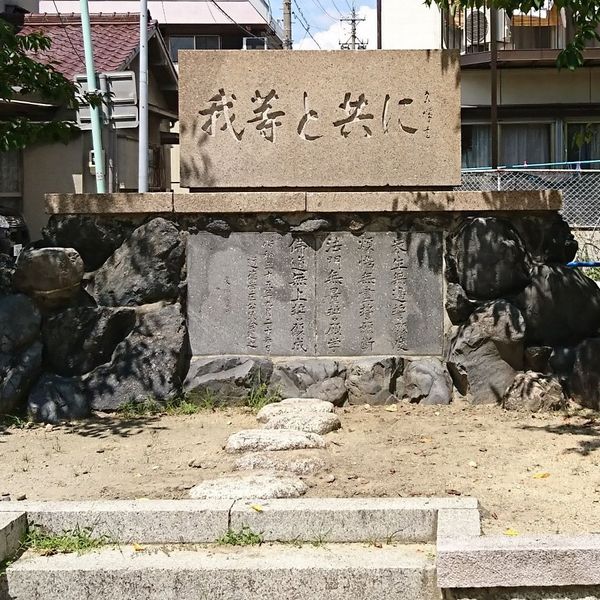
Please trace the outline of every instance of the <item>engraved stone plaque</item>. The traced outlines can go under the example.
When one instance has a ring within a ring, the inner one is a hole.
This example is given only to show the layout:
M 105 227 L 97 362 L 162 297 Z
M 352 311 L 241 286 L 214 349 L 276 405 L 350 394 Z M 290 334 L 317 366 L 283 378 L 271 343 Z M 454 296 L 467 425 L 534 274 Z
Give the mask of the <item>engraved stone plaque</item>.
M 293 356 L 441 355 L 443 338 L 442 261 L 442 237 L 440 233 L 386 232 L 367 232 L 356 236 L 346 231 L 300 235 L 269 233 L 232 233 L 227 239 L 204 232 L 190 236 L 188 246 L 188 306 L 190 341 L 194 355 L 239 354 Z
M 460 113 L 459 58 L 457 52 L 432 50 L 340 51 L 290 51 L 275 50 L 258 52 L 236 51 L 183 51 L 179 53 L 181 160 L 181 186 L 200 190 L 233 188 L 244 189 L 325 187 L 329 188 L 410 187 L 451 186 L 460 185 Z

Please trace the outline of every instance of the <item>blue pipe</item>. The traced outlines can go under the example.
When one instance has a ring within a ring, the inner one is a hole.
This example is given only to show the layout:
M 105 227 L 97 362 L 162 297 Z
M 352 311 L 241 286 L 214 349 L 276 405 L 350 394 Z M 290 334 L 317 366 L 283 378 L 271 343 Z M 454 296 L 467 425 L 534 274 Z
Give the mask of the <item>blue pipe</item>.
M 600 262 L 596 261 L 574 261 L 567 264 L 568 267 L 600 267 Z

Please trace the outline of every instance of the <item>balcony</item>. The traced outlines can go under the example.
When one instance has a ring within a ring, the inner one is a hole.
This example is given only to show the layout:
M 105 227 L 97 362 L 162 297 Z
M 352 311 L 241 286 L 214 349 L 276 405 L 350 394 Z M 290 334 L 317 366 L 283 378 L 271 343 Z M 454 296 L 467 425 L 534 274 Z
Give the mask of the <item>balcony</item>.
M 492 35 L 494 30 L 497 43 L 498 59 L 498 66 L 553 66 L 559 53 L 573 38 L 573 29 L 568 11 L 558 8 L 552 0 L 547 0 L 541 10 L 533 10 L 527 14 L 516 12 L 511 15 L 502 10 L 492 11 L 487 2 L 474 4 L 471 8 L 442 11 L 441 23 L 443 47 L 447 49 L 460 49 L 462 67 L 479 67 L 489 65 L 491 58 Z M 591 63 L 600 64 L 600 41 L 589 41 L 585 53 L 585 59 Z

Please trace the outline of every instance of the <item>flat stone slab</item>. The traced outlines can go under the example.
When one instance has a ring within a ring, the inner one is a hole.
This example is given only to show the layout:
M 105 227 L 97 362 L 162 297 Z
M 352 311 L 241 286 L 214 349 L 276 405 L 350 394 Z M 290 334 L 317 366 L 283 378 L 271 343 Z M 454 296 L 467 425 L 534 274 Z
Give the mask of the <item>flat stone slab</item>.
M 193 550 L 181 549 L 136 551 L 132 548 L 109 549 L 80 555 L 72 554 L 46 557 L 29 554 L 7 568 L 7 597 L 25 600 L 187 600 L 196 599 L 241 600 L 305 598 L 312 600 L 356 600 L 366 598 L 385 598 L 391 600 L 439 600 L 440 594 L 435 586 L 434 546 L 386 546 L 376 551 L 366 544 L 322 546 L 265 545 L 239 548 L 227 546 Z
M 326 440 L 319 435 L 295 430 L 279 429 L 275 430 L 269 429 L 254 429 L 250 430 L 245 430 L 232 434 L 228 440 L 225 449 L 228 453 L 244 452 L 267 451 L 276 451 L 302 449 L 321 449 L 327 446 Z
M 313 413 L 308 411 L 292 411 L 292 412 L 280 414 L 269 419 L 263 426 L 266 429 L 292 429 L 300 431 L 322 435 L 326 434 L 341 428 L 341 422 L 337 414 L 320 412 Z
M 332 413 L 334 410 L 334 406 L 331 402 L 310 398 L 288 398 L 275 403 L 269 404 L 263 407 L 257 414 L 257 420 L 262 423 L 266 423 L 269 420 L 280 415 L 295 412 L 324 413 Z
M 295 476 L 278 473 L 259 473 L 245 476 L 228 476 L 217 479 L 206 480 L 191 489 L 189 494 L 192 499 L 210 499 L 271 498 L 295 498 L 303 495 L 309 489 L 302 480 Z
M 21 545 L 22 538 L 25 534 L 27 527 L 27 518 L 25 512 L 8 512 L 0 513 L 0 565 L 4 561 L 13 557 L 18 551 Z
M 292 451 L 266 452 L 247 453 L 237 458 L 234 464 L 234 469 L 242 471 L 251 471 L 255 470 L 268 471 L 276 471 L 289 472 L 298 475 L 312 475 L 326 468 L 328 462 L 325 457 L 320 454 L 320 451 L 316 450 L 302 451 L 294 450 Z
M 388 51 L 353 53 L 342 51 L 318 51 L 288 52 L 279 50 L 251 53 L 242 51 L 214 52 L 183 51 L 179 54 L 181 155 L 181 186 L 195 189 L 234 188 L 376 187 L 385 186 L 409 187 L 460 186 L 460 97 L 458 52 L 449 51 Z M 423 156 L 436 156 L 436 161 L 424 161 Z

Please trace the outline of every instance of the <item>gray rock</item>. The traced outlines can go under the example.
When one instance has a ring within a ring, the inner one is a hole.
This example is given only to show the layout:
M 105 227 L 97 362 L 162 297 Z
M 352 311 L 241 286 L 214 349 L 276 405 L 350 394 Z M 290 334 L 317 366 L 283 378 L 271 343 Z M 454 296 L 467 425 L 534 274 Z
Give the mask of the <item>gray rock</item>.
M 546 346 L 533 346 L 525 349 L 524 358 L 524 365 L 527 370 L 533 371 L 539 373 L 547 373 L 549 366 L 549 361 L 553 351 L 552 347 Z
M 14 288 L 33 297 L 45 307 L 51 308 L 66 305 L 79 295 L 84 272 L 84 264 L 78 252 L 72 248 L 42 248 L 40 249 L 27 249 L 21 252 L 17 261 L 13 281 Z
M 217 397 L 221 401 L 235 404 L 246 398 L 251 389 L 259 384 L 269 382 L 272 371 L 272 364 L 268 359 L 245 357 L 217 357 L 198 359 L 191 363 L 184 385 L 185 392 L 189 394 L 193 400 L 193 396 L 209 393 Z
M 426 405 L 446 405 L 450 403 L 452 398 L 452 380 L 444 364 L 438 358 L 425 358 L 406 362 L 404 372 L 404 395 L 413 403 L 418 403 Z
M 87 307 L 76 307 L 51 315 L 44 324 L 42 331 L 47 363 L 50 370 L 61 375 L 82 375 L 109 361 L 115 348 L 131 331 L 136 321 L 135 309 L 127 308 Z
M 210 233 L 226 237 L 231 233 L 231 227 L 228 222 L 222 219 L 212 219 L 206 226 L 206 231 Z
M 448 283 L 446 291 L 446 298 L 445 305 L 448 316 L 451 322 L 455 325 L 461 324 L 467 321 L 469 317 L 477 307 L 477 303 L 468 298 L 465 291 L 460 285 L 453 283 Z
M 333 413 L 325 412 L 290 411 L 271 417 L 264 425 L 264 429 L 290 429 L 322 435 L 329 433 L 340 428 L 341 424 L 339 417 Z
M 300 478 L 294 476 L 272 473 L 266 473 L 241 476 L 229 476 L 218 479 L 206 480 L 191 489 L 189 494 L 192 499 L 260 499 L 285 498 L 295 498 L 304 495 L 308 488 Z
M 328 464 L 327 460 L 316 450 L 310 451 L 301 451 L 296 450 L 292 451 L 268 452 L 247 453 L 237 458 L 234 464 L 234 469 L 242 471 L 251 471 L 255 470 L 270 471 L 283 471 L 305 476 L 308 475 L 313 475 L 326 468 Z
M 89 290 L 99 305 L 114 306 L 135 306 L 159 301 L 177 299 L 185 255 L 185 246 L 181 235 L 176 226 L 171 222 L 159 217 L 137 228 L 132 234 L 96 272 Z
M 496 217 L 478 217 L 466 221 L 448 240 L 447 264 L 450 281 L 461 285 L 469 297 L 484 300 L 491 300 L 522 289 L 529 282 L 528 267 L 529 260 L 522 241 L 511 224 Z
M 165 305 L 146 312 L 138 311 L 136 324 L 131 332 L 115 349 L 109 362 L 98 367 L 81 378 L 93 410 L 117 410 L 124 402 L 139 402 L 150 399 L 161 400 L 172 398 L 180 392 L 187 361 L 187 350 L 185 321 L 179 304 Z
M 228 453 L 245 452 L 268 451 L 277 451 L 301 449 L 326 448 L 327 442 L 320 435 L 293 430 L 277 429 L 278 430 L 262 429 L 252 429 L 250 430 L 244 430 L 231 435 L 228 440 L 225 449 Z
M 500 403 L 507 389 L 513 382 L 517 371 L 522 370 L 523 366 L 525 327 L 524 319 L 517 308 L 504 300 L 486 304 L 473 313 L 466 324 L 460 328 L 450 350 L 447 364 L 455 385 L 462 395 L 469 394 L 472 402 L 476 404 L 491 403 Z
M 295 360 L 274 364 L 270 387 L 278 392 L 283 397 L 310 397 L 319 398 L 340 406 L 346 401 L 347 391 L 345 385 L 346 367 L 337 361 L 329 359 L 306 359 L 304 360 Z
M 395 402 L 396 380 L 403 370 L 403 360 L 392 357 L 386 358 L 366 358 L 355 362 L 349 367 L 346 382 L 348 393 L 348 400 L 350 404 L 365 404 L 378 405 Z
M 546 412 L 560 410 L 568 405 L 560 381 L 555 377 L 530 371 L 517 374 L 513 383 L 507 390 L 503 399 L 503 407 L 508 410 L 535 412 Z
M 20 407 L 21 403 L 25 400 L 30 389 L 39 375 L 42 365 L 42 344 L 38 340 L 21 352 L 9 354 L 0 353 L 0 414 L 9 414 Z
M 573 399 L 579 404 L 585 407 L 595 410 L 600 410 L 600 338 L 592 338 L 584 341 L 575 348 L 575 360 L 572 374 L 570 380 L 570 387 Z
M 332 413 L 334 409 L 334 405 L 330 402 L 314 398 L 288 398 L 279 402 L 266 405 L 257 413 L 257 420 L 263 424 L 275 417 L 285 414 L 302 412 L 307 412 L 312 414 L 317 413 Z
M 30 345 L 39 334 L 41 322 L 41 315 L 32 300 L 23 294 L 15 294 L 0 298 L 0 353 L 12 353 Z
M 304 221 L 298 225 L 290 228 L 290 232 L 301 233 L 313 233 L 315 232 L 329 229 L 331 225 L 329 221 L 325 219 L 319 218 L 312 218 Z
M 546 345 L 551 346 L 576 344 L 586 337 L 595 335 L 600 327 L 600 288 L 590 279 L 577 270 L 563 266 L 538 265 L 532 269 L 532 279 L 530 284 L 514 298 L 514 304 L 519 308 L 525 319 L 527 330 L 527 343 L 533 345 Z
M 92 271 L 98 269 L 113 253 L 133 231 L 134 225 L 128 222 L 120 221 L 112 217 L 107 219 L 97 216 L 75 215 L 51 215 L 47 226 L 42 232 L 45 240 L 56 246 L 72 247 L 77 250 L 84 262 L 86 271 Z
M 80 377 L 69 378 L 51 374 L 44 374 L 29 394 L 28 403 L 28 414 L 33 421 L 56 424 L 64 420 L 82 419 L 90 415 L 89 404 Z
M 527 215 L 514 220 L 514 225 L 534 261 L 541 263 L 550 263 L 565 264 L 573 260 L 577 253 L 578 245 L 572 233 L 568 224 L 561 215 L 555 212 L 551 212 L 542 216 L 534 215 Z
M 0 253 L 0 296 L 8 295 L 13 293 L 13 277 L 15 269 L 15 262 L 13 258 L 5 254 Z
M 576 357 L 576 349 L 572 347 L 557 347 L 553 349 L 549 359 L 549 368 L 555 373 L 563 375 L 569 375 L 573 369 Z

